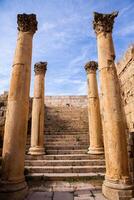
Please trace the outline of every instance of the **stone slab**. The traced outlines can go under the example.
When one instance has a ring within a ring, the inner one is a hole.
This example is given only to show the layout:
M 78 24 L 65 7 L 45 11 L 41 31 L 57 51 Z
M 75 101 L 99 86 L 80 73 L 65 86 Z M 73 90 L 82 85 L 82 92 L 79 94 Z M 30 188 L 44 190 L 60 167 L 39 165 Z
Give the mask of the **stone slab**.
M 26 199 L 27 200 L 51 200 L 52 198 L 53 193 L 51 192 L 34 192 L 30 193 Z
M 69 192 L 55 192 L 53 198 L 53 200 L 74 200 L 73 195 L 73 193 Z

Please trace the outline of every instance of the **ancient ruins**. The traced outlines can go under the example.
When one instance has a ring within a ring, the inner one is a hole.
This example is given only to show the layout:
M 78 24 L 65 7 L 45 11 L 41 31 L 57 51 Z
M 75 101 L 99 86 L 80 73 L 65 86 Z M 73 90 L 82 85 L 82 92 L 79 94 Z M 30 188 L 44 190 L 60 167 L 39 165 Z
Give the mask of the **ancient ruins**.
M 134 99 L 134 46 L 132 45 L 121 60 L 115 64 L 115 54 L 112 33 L 115 19 L 118 15 L 118 11 L 110 14 L 103 14 L 94 12 L 93 27 L 97 38 L 98 56 L 98 63 L 94 61 L 85 61 L 85 67 L 88 85 L 88 91 L 87 96 L 45 96 L 45 76 L 47 69 L 47 62 L 37 62 L 34 67 L 35 76 L 34 83 L 34 97 L 30 98 L 31 59 L 32 57 L 32 41 L 37 28 L 38 23 L 34 14 L 19 14 L 17 19 L 18 25 L 18 36 L 13 65 L 9 92 L 6 92 L 0 96 L 0 142 L 1 164 L 0 195 L 0 200 L 24 200 L 28 192 L 28 188 L 37 186 L 37 184 L 44 185 L 46 180 L 88 180 L 95 183 L 99 182 L 102 186 L 102 192 L 106 199 L 113 200 L 128 200 L 134 198 Z M 98 85 L 96 75 L 98 69 L 100 81 L 100 96 L 98 92 Z

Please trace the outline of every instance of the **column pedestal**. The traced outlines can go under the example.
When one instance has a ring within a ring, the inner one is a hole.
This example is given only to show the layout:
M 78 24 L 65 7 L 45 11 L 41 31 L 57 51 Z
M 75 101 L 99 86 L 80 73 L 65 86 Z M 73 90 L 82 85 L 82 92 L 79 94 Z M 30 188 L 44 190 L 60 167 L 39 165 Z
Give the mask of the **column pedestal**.
M 106 180 L 103 182 L 102 189 L 104 196 L 105 196 L 110 200 L 129 200 L 133 198 L 131 197 L 134 197 L 133 189 L 134 189 L 132 185 L 128 183 L 125 185 L 124 183 L 120 183 L 117 181 L 118 182 L 114 181 Z
M 25 183 L 25 179 L 23 179 L 23 180 L 19 182 L 15 182 L 13 183 L 8 181 L 4 181 L 0 182 L 0 199 L 3 200 L 24 200 L 28 192 L 28 187 L 26 181 Z
M 45 150 L 44 147 L 37 146 L 35 147 L 30 147 L 28 154 L 35 155 L 41 155 L 45 154 Z
M 104 148 L 102 147 L 98 148 L 100 147 L 96 148 L 98 147 L 94 148 L 93 148 L 89 146 L 88 151 L 89 154 L 101 155 L 104 154 Z

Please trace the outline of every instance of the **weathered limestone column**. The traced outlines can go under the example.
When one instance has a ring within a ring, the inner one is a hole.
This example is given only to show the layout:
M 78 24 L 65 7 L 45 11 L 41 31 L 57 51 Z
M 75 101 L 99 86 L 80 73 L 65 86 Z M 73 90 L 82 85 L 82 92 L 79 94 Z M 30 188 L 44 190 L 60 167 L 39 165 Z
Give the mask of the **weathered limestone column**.
M 90 61 L 85 65 L 85 69 L 87 73 L 88 87 L 88 109 L 89 127 L 89 135 L 90 141 L 89 139 L 90 145 L 88 153 L 91 154 L 103 154 L 104 152 L 103 144 L 102 131 L 101 117 L 100 112 L 100 108 L 98 92 L 97 82 L 96 75 L 96 71 L 98 67 L 98 64 L 94 61 Z
M 36 15 L 32 14 L 28 15 L 26 14 L 18 14 L 18 30 L 19 30 L 16 49 L 12 69 L 12 73 L 9 92 L 5 126 L 4 141 L 3 147 L 2 162 L 2 177 L 0 187 L 0 199 L 3 200 L 13 199 L 14 200 L 19 200 L 23 199 L 26 194 L 27 190 L 27 185 L 25 181 L 24 172 L 24 163 L 25 151 L 27 128 L 28 117 L 29 105 L 29 94 L 30 86 L 31 68 L 32 46 L 33 35 L 37 29 Z
M 114 62 L 115 58 L 114 47 L 112 37 L 112 31 L 115 17 L 117 17 L 118 13 L 114 12 L 111 14 L 102 14 L 94 12 L 94 18 L 93 25 L 97 36 L 98 54 L 98 60 L 100 77 L 102 98 L 103 118 L 103 129 L 105 153 L 106 163 L 106 173 L 105 180 L 103 184 L 103 193 L 107 198 L 111 200 L 124 199 L 126 200 L 132 198 L 132 187 L 129 175 L 128 166 L 128 159 L 126 139 L 125 130 L 125 123 L 123 118 L 123 114 L 121 105 L 120 90 L 115 66 Z
M 40 63 L 36 63 L 34 67 L 35 75 L 34 92 L 33 104 L 32 111 L 32 123 L 31 140 L 31 146 L 29 150 L 29 154 L 34 155 L 40 155 L 45 154 L 44 145 L 44 78 L 47 68 L 47 62 L 38 62 Z

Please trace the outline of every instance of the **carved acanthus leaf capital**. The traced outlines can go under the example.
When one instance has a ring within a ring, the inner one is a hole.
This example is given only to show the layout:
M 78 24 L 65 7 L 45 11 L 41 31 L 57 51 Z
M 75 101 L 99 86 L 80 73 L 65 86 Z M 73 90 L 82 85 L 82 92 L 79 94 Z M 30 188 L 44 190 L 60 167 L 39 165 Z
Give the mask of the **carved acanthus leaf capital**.
M 85 64 L 85 71 L 86 69 L 87 74 L 92 72 L 96 72 L 96 71 L 98 68 L 98 63 L 94 61 L 89 61 L 89 62 Z
M 34 71 L 36 75 L 39 74 L 44 74 L 45 75 L 47 68 L 47 62 L 39 62 L 35 64 L 34 67 Z
M 38 23 L 36 19 L 36 15 L 34 14 L 18 14 L 17 16 L 18 30 L 24 32 L 30 32 L 35 33 L 37 29 L 37 25 Z
M 115 17 L 119 16 L 118 15 L 118 12 L 114 12 L 110 14 L 105 14 L 94 12 L 93 28 L 94 28 L 96 34 L 98 34 L 102 32 L 107 33 L 112 33 L 113 26 Z

